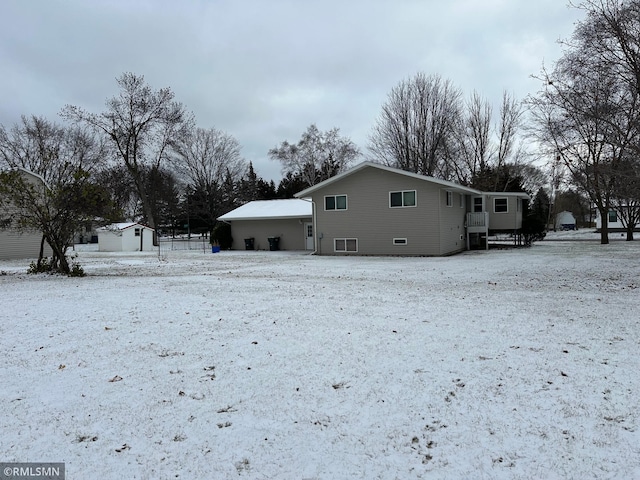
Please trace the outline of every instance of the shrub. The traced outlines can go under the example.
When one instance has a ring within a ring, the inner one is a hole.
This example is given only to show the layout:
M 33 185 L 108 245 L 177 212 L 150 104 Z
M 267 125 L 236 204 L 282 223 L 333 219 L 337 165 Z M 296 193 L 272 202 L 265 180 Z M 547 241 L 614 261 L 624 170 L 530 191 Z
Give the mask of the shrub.
M 222 250 L 226 250 L 231 249 L 233 240 L 231 233 L 231 227 L 229 224 L 222 222 L 218 222 L 214 228 L 211 235 L 211 244 L 217 243 Z

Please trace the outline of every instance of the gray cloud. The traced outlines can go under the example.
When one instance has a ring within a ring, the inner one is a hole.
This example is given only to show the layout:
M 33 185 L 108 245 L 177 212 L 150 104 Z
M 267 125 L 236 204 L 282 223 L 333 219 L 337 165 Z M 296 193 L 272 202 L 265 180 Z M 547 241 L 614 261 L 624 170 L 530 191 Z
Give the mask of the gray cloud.
M 397 82 L 418 72 L 437 73 L 459 85 L 467 95 L 474 89 L 497 102 L 505 88 L 522 98 L 539 86 L 529 75 L 538 72 L 543 61 L 550 65 L 561 54 L 556 39 L 570 36 L 580 12 L 568 9 L 559 0 L 447 0 L 353 0 L 349 1 L 257 0 L 30 0 L 3 0 L 0 4 L 0 88 L 3 98 L 0 108 L 0 123 L 10 126 L 24 113 L 54 117 L 65 104 L 76 104 L 93 111 L 102 111 L 106 99 L 117 93 L 115 78 L 127 70 L 142 75 L 155 88 L 170 86 L 179 100 L 195 113 L 199 126 L 219 128 L 235 136 L 243 146 L 243 153 L 263 178 L 280 180 L 280 166 L 268 159 L 267 151 L 284 140 L 296 141 L 311 122 L 323 129 L 338 127 L 365 151 L 367 136 L 389 91 Z

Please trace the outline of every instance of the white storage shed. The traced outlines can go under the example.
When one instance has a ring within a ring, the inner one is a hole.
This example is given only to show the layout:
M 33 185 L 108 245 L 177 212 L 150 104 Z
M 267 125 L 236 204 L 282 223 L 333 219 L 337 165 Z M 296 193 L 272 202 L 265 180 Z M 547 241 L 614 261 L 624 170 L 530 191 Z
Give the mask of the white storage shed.
M 132 222 L 130 223 L 117 223 L 98 229 L 98 237 L 99 251 L 106 252 L 120 252 L 151 251 L 154 247 L 153 243 L 154 229 L 139 223 Z

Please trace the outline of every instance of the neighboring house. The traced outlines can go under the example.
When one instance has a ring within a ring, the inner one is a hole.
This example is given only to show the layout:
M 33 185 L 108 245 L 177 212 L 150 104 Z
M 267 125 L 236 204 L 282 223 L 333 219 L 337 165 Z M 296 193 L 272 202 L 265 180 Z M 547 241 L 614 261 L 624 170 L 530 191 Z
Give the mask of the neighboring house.
M 0 259 L 16 259 L 31 258 L 36 259 L 39 257 L 43 236 L 40 231 L 20 231 L 15 228 L 15 220 L 13 216 L 16 212 L 15 208 L 8 207 L 0 211 Z M 40 176 L 25 169 L 19 169 L 26 180 L 44 189 L 46 186 L 44 179 Z M 45 257 L 51 257 L 53 253 L 48 243 L 44 241 L 43 248 L 43 253 Z
M 122 252 L 151 251 L 154 247 L 153 243 L 154 231 L 152 228 L 135 222 L 112 224 L 98 229 L 98 250 L 104 252 Z
M 626 231 L 626 226 L 617 210 L 611 209 L 608 213 L 608 232 L 622 232 Z M 602 220 L 599 211 L 596 210 L 596 230 L 600 231 L 602 224 Z M 635 233 L 636 232 L 640 231 L 640 223 L 634 229 Z M 626 208 L 640 208 L 640 207 L 623 207 Z
M 475 246 L 487 246 L 487 236 L 496 233 L 519 234 L 522 226 L 523 201 L 530 198 L 524 193 L 483 192 L 454 183 L 369 162 L 363 162 L 350 170 L 295 194 L 299 198 L 309 198 L 313 204 L 313 218 L 316 243 L 315 253 L 326 255 L 353 254 L 362 255 L 405 255 L 440 256 L 453 254 Z
M 232 250 L 268 250 L 272 248 L 269 239 L 277 238 L 278 250 L 314 250 L 313 238 L 312 205 L 309 201 L 298 199 L 285 199 L 281 200 L 262 200 L 250 202 L 218 218 L 221 221 L 231 224 L 231 234 L 233 239 Z
M 576 230 L 576 220 L 574 216 L 571 212 L 567 211 L 563 211 L 556 214 L 555 227 L 553 227 L 557 230 Z

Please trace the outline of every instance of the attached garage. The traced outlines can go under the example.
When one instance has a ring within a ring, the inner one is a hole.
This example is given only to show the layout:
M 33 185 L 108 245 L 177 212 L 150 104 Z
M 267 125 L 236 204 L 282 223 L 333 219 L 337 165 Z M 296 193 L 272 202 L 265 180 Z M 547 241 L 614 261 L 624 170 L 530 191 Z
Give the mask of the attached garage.
M 263 200 L 250 202 L 218 218 L 219 220 L 231 225 L 231 232 L 233 240 L 232 250 L 314 250 L 313 238 L 312 205 L 309 201 L 301 199 L 283 199 L 281 200 Z

